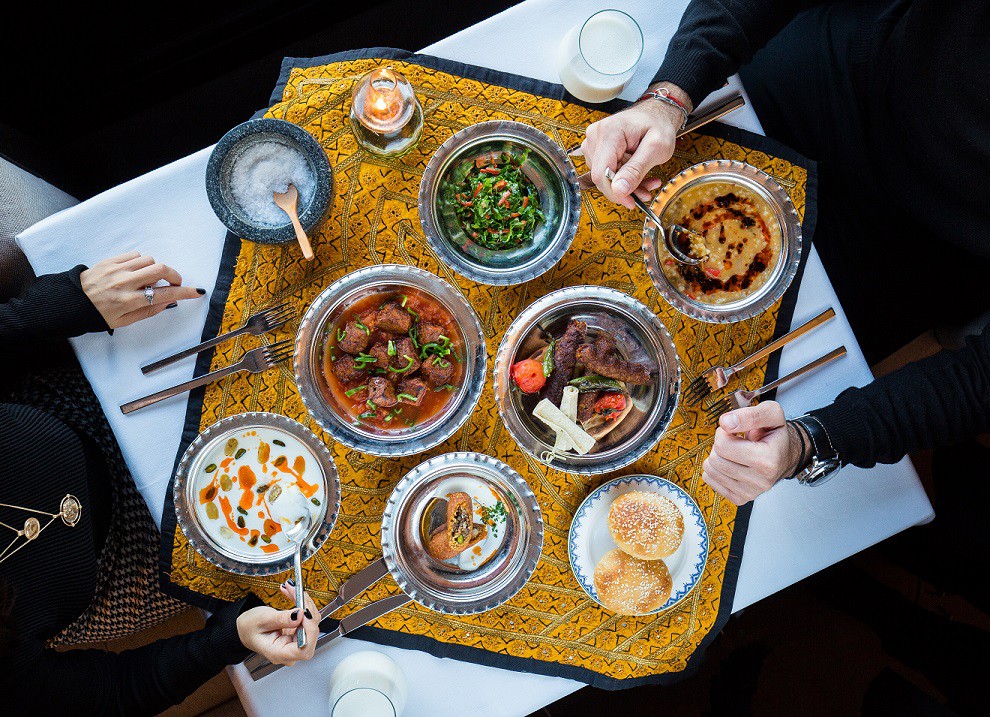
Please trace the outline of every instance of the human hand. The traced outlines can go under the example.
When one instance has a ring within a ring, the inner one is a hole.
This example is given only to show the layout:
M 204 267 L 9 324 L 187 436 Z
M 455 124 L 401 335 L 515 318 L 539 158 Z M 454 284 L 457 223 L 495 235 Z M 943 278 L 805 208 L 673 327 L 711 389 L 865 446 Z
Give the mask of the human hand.
M 777 402 L 767 401 L 753 406 L 735 410 L 722 415 L 716 430 L 713 448 L 703 465 L 703 479 L 717 492 L 737 505 L 742 505 L 770 489 L 779 479 L 794 475 L 802 458 L 803 444 L 794 424 L 786 422 L 783 410 Z
M 608 199 L 632 209 L 635 205 L 630 195 L 634 191 L 642 200 L 650 202 L 652 191 L 664 183 L 660 178 L 646 178 L 646 174 L 654 167 L 669 160 L 674 150 L 676 135 L 683 121 L 683 114 L 676 108 L 658 100 L 645 100 L 587 127 L 582 149 L 593 180 Z M 666 85 L 674 97 L 690 105 L 686 94 L 674 85 Z M 606 169 L 617 170 L 611 183 L 605 176 Z
M 178 300 L 198 298 L 206 294 L 204 289 L 181 286 L 182 277 L 172 268 L 136 251 L 103 260 L 81 273 L 80 279 L 83 290 L 111 328 L 115 329 L 155 315 L 175 306 Z M 155 287 L 154 302 L 149 304 L 143 290 L 149 285 Z M 169 286 L 155 286 L 158 282 L 165 280 Z
M 319 634 L 320 613 L 313 599 L 306 592 L 303 611 L 299 611 L 294 608 L 282 611 L 266 606 L 255 607 L 242 613 L 237 619 L 237 628 L 239 639 L 244 646 L 268 659 L 273 664 L 291 666 L 301 660 L 309 660 L 314 655 Z M 296 629 L 302 625 L 306 630 L 307 643 L 305 648 L 299 649 L 296 642 Z M 283 583 L 279 590 L 291 600 L 295 600 L 294 589 Z

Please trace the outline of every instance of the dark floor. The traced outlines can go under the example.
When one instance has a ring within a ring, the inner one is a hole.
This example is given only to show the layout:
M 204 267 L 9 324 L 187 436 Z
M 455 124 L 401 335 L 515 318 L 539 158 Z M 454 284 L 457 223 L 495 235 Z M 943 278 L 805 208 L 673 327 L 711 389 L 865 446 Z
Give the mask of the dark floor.
M 19 6 L 23 20 L 5 20 L 0 62 L 0 152 L 82 199 L 215 142 L 226 130 L 266 104 L 283 56 L 313 56 L 350 48 L 384 45 L 416 50 L 510 6 L 515 2 L 384 2 L 342 3 L 203 0 L 140 7 L 141 20 L 104 11 L 93 24 L 94 6 L 86 5 L 53 17 L 50 6 L 38 3 Z M 934 483 L 929 486 L 939 516 L 932 525 L 913 529 L 763 601 L 732 618 L 695 675 L 674 685 L 608 692 L 587 688 L 535 714 L 544 717 L 623 715 L 836 715 L 987 714 L 978 666 L 990 652 L 990 606 L 982 578 L 987 565 L 985 518 L 990 450 L 975 443 L 937 454 L 932 461 Z M 199 703 L 194 695 L 179 714 L 198 714 L 229 699 L 216 714 L 240 714 L 228 681 L 221 677 L 212 702 Z

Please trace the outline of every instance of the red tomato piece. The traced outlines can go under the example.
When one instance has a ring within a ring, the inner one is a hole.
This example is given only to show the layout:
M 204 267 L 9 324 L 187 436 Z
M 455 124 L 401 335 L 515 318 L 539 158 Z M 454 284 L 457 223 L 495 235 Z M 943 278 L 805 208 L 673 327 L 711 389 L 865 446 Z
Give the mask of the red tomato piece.
M 617 418 L 621 412 L 626 406 L 626 397 L 620 393 L 607 393 L 595 402 L 594 409 L 594 413 L 604 415 L 606 420 L 613 420 Z
M 533 359 L 527 359 L 516 363 L 512 366 L 510 372 L 514 381 L 520 389 L 525 393 L 534 393 L 542 389 L 546 382 L 546 378 L 543 372 L 543 367 L 541 362 Z

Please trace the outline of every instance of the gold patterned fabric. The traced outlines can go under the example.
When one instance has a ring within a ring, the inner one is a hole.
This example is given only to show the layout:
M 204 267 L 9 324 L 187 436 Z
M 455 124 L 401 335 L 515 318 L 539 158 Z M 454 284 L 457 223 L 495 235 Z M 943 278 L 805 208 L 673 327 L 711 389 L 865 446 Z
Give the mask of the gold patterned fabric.
M 290 365 L 266 373 L 234 375 L 207 388 L 195 428 L 201 430 L 224 417 L 246 411 L 274 411 L 298 420 L 328 442 L 341 475 L 342 502 L 339 520 L 324 548 L 304 567 L 306 587 L 321 606 L 333 597 L 342 581 L 380 555 L 380 521 L 385 501 L 402 474 L 429 457 L 451 451 L 473 450 L 497 457 L 522 473 L 538 496 L 545 520 L 545 544 L 540 564 L 524 589 L 505 606 L 476 616 L 437 615 L 413 603 L 376 621 L 371 638 L 504 667 L 564 675 L 608 687 L 634 684 L 681 671 L 730 605 L 723 603 L 727 565 L 733 586 L 742 544 L 729 560 L 738 511 L 701 481 L 701 466 L 714 437 L 698 409 L 681 405 L 662 441 L 643 459 L 616 474 L 586 478 L 548 469 L 519 450 L 498 418 L 490 375 L 474 415 L 451 439 L 423 455 L 399 459 L 376 458 L 334 443 L 305 411 L 294 383 Z M 572 284 L 599 284 L 630 293 L 656 312 L 672 334 L 682 362 L 685 385 L 708 366 L 733 362 L 769 340 L 776 328 L 779 304 L 758 318 L 732 325 L 710 325 L 683 317 L 660 299 L 645 271 L 641 246 L 642 214 L 611 204 L 598 191 L 584 192 L 580 226 L 570 250 L 557 267 L 538 279 L 516 287 L 493 287 L 466 281 L 439 262 L 423 237 L 417 214 L 417 187 L 430 156 L 453 132 L 481 120 L 506 119 L 530 123 L 566 147 L 580 141 L 585 128 L 605 114 L 580 105 L 454 74 L 416 61 L 370 57 L 290 70 L 281 99 L 265 115 L 292 121 L 316 136 L 334 166 L 335 190 L 328 219 L 311 233 L 316 259 L 306 263 L 294 243 L 272 246 L 242 242 L 218 330 L 235 329 L 257 308 L 290 301 L 300 314 L 325 287 L 350 271 L 375 263 L 412 264 L 437 274 L 459 289 L 476 309 L 487 337 L 490 367 L 504 331 L 523 308 L 548 292 Z M 586 596 L 571 573 L 566 538 L 574 511 L 590 490 L 615 476 L 637 473 L 656 474 L 677 483 L 695 497 L 707 521 L 711 550 L 700 584 L 676 608 L 652 617 L 621 617 L 604 610 Z M 417 149 L 400 159 L 382 159 L 360 150 L 348 125 L 350 94 L 355 78 L 386 63 L 403 73 L 412 83 L 425 112 L 425 129 Z M 679 139 L 673 160 L 662 167 L 664 178 L 705 159 L 722 158 L 746 161 L 771 174 L 788 192 L 802 217 L 805 211 L 807 170 L 798 164 L 717 137 L 695 134 Z M 224 573 L 200 558 L 177 528 L 173 534 L 167 575 L 175 585 L 230 601 L 250 590 L 278 607 L 287 607 L 277 588 L 288 575 L 247 579 Z M 261 339 L 242 337 L 218 347 L 211 367 L 227 366 Z M 341 611 L 342 615 L 398 590 L 388 577 Z M 750 388 L 763 384 L 766 362 L 753 366 L 744 380 Z M 299 319 L 263 341 L 293 338 Z

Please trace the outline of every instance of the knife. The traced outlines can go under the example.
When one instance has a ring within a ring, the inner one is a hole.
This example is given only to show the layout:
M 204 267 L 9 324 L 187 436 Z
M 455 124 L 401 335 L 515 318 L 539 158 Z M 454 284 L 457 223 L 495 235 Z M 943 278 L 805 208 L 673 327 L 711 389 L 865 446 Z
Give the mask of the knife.
M 741 96 L 737 96 L 713 107 L 710 111 L 692 118 L 677 134 L 678 138 L 724 116 L 729 113 L 745 105 L 745 99 Z M 589 171 L 578 176 L 580 190 L 588 190 L 595 186 Z M 578 144 L 576 147 L 566 153 L 570 156 L 584 156 Z
M 320 624 L 321 633 L 317 641 L 316 649 L 320 649 L 325 644 L 329 643 L 378 618 L 411 602 L 411 598 L 404 594 L 399 594 L 388 597 L 370 604 L 345 617 L 339 621 L 329 617 L 323 619 Z M 260 655 L 254 654 L 245 660 L 244 664 L 252 678 L 256 681 L 280 669 L 282 665 L 273 664 Z
M 388 568 L 383 558 L 380 557 L 350 577 L 339 587 L 337 596 L 329 603 L 320 610 L 321 619 L 326 618 L 355 597 L 373 585 L 388 573 Z

